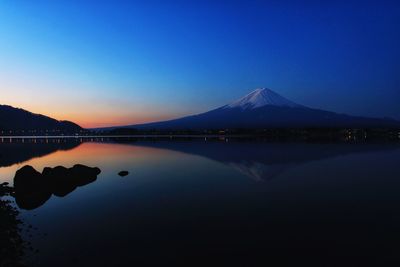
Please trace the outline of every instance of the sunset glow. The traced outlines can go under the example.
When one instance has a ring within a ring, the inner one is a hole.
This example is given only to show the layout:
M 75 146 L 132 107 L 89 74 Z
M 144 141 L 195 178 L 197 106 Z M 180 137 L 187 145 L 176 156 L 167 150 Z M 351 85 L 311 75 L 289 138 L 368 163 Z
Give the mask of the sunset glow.
M 262 1 L 235 3 L 192 1 L 181 6 L 177 0 L 169 4 L 143 1 L 124 1 L 118 4 L 108 1 L 98 3 L 75 1 L 42 1 L 22 4 L 11 1 L 3 1 L 0 5 L 0 89 L 1 103 L 54 117 L 60 120 L 71 120 L 85 127 L 96 127 L 140 123 L 174 118 L 206 111 L 228 103 L 259 87 L 268 87 L 298 103 L 312 107 L 353 115 L 400 118 L 400 97 L 399 82 L 400 46 L 398 6 L 394 2 L 375 5 L 369 2 L 363 4 L 334 2 L 317 5 L 303 6 L 296 2 L 267 4 Z

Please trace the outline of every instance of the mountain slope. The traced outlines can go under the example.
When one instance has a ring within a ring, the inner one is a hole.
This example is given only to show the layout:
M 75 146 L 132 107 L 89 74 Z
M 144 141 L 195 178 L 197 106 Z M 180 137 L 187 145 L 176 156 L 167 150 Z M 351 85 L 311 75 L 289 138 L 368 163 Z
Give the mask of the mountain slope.
M 37 114 L 32 113 L 22 109 L 16 108 L 6 105 L 0 105 L 0 131 L 32 131 L 34 130 L 38 131 L 45 130 L 51 131 L 70 132 L 68 133 L 76 132 L 82 129 L 79 125 L 69 121 L 59 121 L 49 117 L 43 115 Z
M 125 126 L 125 128 L 168 130 L 182 130 L 187 129 L 202 130 L 206 129 L 261 128 L 284 128 L 323 127 L 331 127 L 335 128 L 344 127 L 381 128 L 396 128 L 400 127 L 400 122 L 388 119 L 380 119 L 352 116 L 321 110 L 306 107 L 295 103 L 266 88 L 261 88 L 254 91 L 240 99 L 229 104 L 208 112 L 167 121 L 135 125 Z
M 291 101 L 283 97 L 278 94 L 267 88 L 260 88 L 255 90 L 238 100 L 233 102 L 230 104 L 225 106 L 224 108 L 234 108 L 249 109 L 253 109 L 269 105 L 273 106 L 282 107 L 301 108 L 299 107 L 304 107 Z

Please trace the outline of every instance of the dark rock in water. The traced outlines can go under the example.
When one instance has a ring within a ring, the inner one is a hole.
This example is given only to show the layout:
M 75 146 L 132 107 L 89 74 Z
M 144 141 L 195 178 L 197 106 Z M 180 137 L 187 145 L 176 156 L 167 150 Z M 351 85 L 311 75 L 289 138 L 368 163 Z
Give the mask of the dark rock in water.
M 97 177 L 101 172 L 101 171 L 98 167 L 93 168 L 89 167 L 79 164 L 73 166 L 70 170 L 72 176 L 77 187 L 82 186 L 94 182 L 97 178 Z
M 69 170 L 74 171 L 81 175 L 98 175 L 102 172 L 101 171 L 99 168 L 95 167 L 90 167 L 80 164 L 76 164 Z
M 50 190 L 54 195 L 59 197 L 63 197 L 75 190 L 77 186 L 75 184 L 73 180 L 70 176 L 70 169 L 67 168 L 62 166 L 58 166 L 52 169 L 50 167 L 43 171 L 43 177 L 46 181 L 47 185 L 48 185 Z
M 54 195 L 62 197 L 68 194 L 80 186 L 83 186 L 90 183 L 95 181 L 97 179 L 97 175 L 101 172 L 99 168 L 93 168 L 86 166 L 78 164 L 69 169 L 62 166 L 58 166 L 54 168 L 48 168 L 48 167 L 43 170 L 43 175 L 50 186 L 52 191 Z
M 16 171 L 14 179 L 14 187 L 19 189 L 18 190 L 19 192 L 24 193 L 29 193 L 32 191 L 37 191 L 41 189 L 44 184 L 45 184 L 41 174 L 32 167 L 32 166 L 27 165 Z
M 122 177 L 129 175 L 128 174 L 130 173 L 127 171 L 122 171 L 117 174 Z
M 52 168 L 48 167 L 44 168 L 42 173 L 37 172 L 32 166 L 25 166 L 16 172 L 14 179 L 14 196 L 19 207 L 23 209 L 34 209 L 42 205 L 50 198 L 52 194 L 59 197 L 63 197 L 70 193 L 80 186 L 86 185 L 93 182 L 97 179 L 97 175 L 101 172 L 99 168 L 93 168 L 79 164 L 69 168 L 59 166 Z
M 43 178 L 41 174 L 35 170 L 32 166 L 27 165 L 18 170 L 15 175 L 14 180 L 14 192 L 13 196 L 15 197 L 17 205 L 21 208 L 29 210 L 36 208 L 44 204 L 51 196 L 51 192 L 48 190 L 46 182 Z

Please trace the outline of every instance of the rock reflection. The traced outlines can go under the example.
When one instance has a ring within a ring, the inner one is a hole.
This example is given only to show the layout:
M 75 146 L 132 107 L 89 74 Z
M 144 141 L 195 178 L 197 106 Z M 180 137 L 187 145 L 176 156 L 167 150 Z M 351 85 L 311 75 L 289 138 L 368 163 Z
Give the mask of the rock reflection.
M 54 168 L 46 167 L 41 174 L 31 166 L 28 165 L 23 167 L 16 172 L 14 179 L 14 186 L 12 194 L 19 208 L 29 210 L 37 208 L 41 206 L 53 195 L 60 197 L 64 197 L 76 189 L 77 187 L 86 185 L 95 181 L 100 173 L 100 169 L 96 167 L 94 168 L 78 164 L 71 168 L 67 168 L 62 166 L 58 166 Z

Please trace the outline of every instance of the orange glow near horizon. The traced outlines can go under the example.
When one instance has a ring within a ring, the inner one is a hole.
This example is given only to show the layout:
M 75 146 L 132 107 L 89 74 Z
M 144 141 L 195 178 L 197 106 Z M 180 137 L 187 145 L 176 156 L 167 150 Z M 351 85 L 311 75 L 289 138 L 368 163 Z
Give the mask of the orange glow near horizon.
M 182 115 L 177 114 L 167 114 L 164 112 L 156 110 L 152 112 L 148 112 L 143 109 L 137 109 L 129 111 L 124 110 L 119 107 L 113 108 L 110 107 L 102 108 L 94 106 L 88 106 L 84 107 L 83 105 L 75 106 L 66 109 L 64 104 L 58 106 L 52 105 L 44 107 L 43 105 L 27 105 L 24 103 L 11 104 L 5 103 L 8 105 L 26 110 L 33 113 L 40 114 L 59 120 L 66 120 L 74 122 L 84 128 L 110 127 L 115 126 L 131 125 L 166 120 L 176 118 Z
M 21 85 L 16 84 L 15 78 L 8 82 L 4 73 L 0 74 L 0 78 L 5 78 L 6 84 L 0 85 L 1 98 L 0 105 L 8 105 L 26 110 L 33 113 L 40 114 L 59 120 L 66 120 L 74 122 L 84 128 L 90 128 L 138 124 L 176 118 L 191 113 L 190 109 L 177 105 L 163 105 L 156 99 L 148 102 L 144 102 L 143 90 L 136 91 L 139 96 L 128 96 L 122 97 L 111 95 L 104 95 L 100 92 L 91 92 L 91 90 L 85 90 L 78 87 L 71 89 L 66 85 L 59 87 L 55 82 L 54 87 L 60 88 L 56 90 L 49 90 L 50 86 L 45 86 L 39 90 L 30 88 L 35 87 L 43 81 L 32 81 L 32 86 L 21 81 Z
M 49 116 L 61 120 L 66 120 L 74 122 L 84 128 L 92 128 L 109 127 L 118 126 L 131 125 L 159 121 L 170 119 L 170 117 L 166 116 L 143 117 L 133 116 L 121 116 L 109 114 L 86 115 L 68 116 L 59 115 L 55 114 L 54 116 Z

